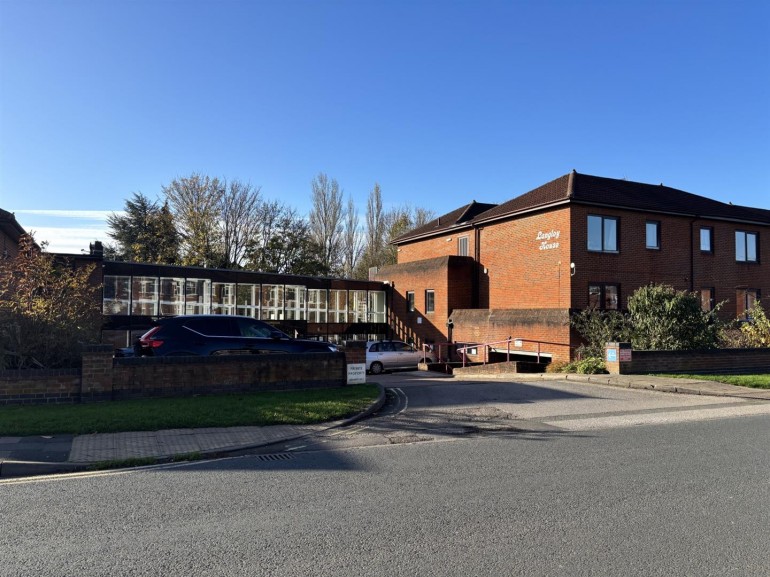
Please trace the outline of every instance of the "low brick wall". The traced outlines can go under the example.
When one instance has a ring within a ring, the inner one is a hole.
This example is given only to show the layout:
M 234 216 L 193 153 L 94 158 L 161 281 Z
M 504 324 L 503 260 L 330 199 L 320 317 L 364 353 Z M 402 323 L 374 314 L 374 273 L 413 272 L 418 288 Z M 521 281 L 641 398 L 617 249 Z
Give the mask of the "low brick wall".
M 0 371 L 0 405 L 13 404 L 30 404 L 69 403 L 78 402 L 80 398 L 81 374 L 80 369 L 64 369 L 62 370 L 6 370 Z
M 524 362 L 520 361 L 513 361 L 511 362 L 503 362 L 452 368 L 452 373 L 458 376 L 467 375 L 486 374 L 491 375 L 498 374 L 521 373 L 535 373 L 544 372 L 547 363 Z
M 113 347 L 109 345 L 91 345 L 84 348 L 82 369 L 49 370 L 0 371 L 0 405 L 92 402 L 136 398 L 186 396 L 231 392 L 266 391 L 339 387 L 347 384 L 347 362 L 344 353 L 311 353 L 252 356 L 243 355 L 203 357 L 130 358 L 113 358 Z
M 735 374 L 770 373 L 770 347 L 760 349 L 716 349 L 692 351 L 632 351 L 632 360 L 628 362 L 607 363 L 607 368 L 611 374 L 639 374 L 662 373 L 707 374 Z
M 169 396 L 188 396 L 232 392 L 270 391 L 315 388 L 333 388 L 345 385 L 347 378 L 345 356 L 340 353 L 314 353 L 243 356 L 134 358 L 116 358 L 114 364 L 111 390 L 92 391 L 92 398 L 117 399 Z

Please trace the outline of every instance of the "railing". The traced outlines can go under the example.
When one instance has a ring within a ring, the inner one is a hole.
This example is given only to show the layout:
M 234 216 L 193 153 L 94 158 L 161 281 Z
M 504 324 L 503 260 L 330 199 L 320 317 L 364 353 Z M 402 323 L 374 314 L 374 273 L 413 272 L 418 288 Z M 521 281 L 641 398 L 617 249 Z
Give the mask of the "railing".
M 463 366 L 465 366 L 468 350 L 483 347 L 484 353 L 483 364 L 489 363 L 489 352 L 492 345 L 496 345 L 506 343 L 506 362 L 510 362 L 511 346 L 512 342 L 515 349 L 519 349 L 525 343 L 535 343 L 537 346 L 536 356 L 537 354 L 537 363 L 541 363 L 541 345 L 547 345 L 574 348 L 573 346 L 567 344 L 554 342 L 530 339 L 509 337 L 503 340 L 484 343 L 468 344 L 462 347 L 457 347 L 457 352 L 462 354 Z

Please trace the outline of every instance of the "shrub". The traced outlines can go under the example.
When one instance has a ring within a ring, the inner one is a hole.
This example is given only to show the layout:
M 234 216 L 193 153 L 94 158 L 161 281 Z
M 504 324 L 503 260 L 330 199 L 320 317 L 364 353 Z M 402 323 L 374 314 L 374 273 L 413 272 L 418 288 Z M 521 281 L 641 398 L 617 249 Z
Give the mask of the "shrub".
M 741 334 L 744 340 L 744 346 L 757 348 L 766 347 L 770 347 L 770 320 L 758 300 L 748 312 L 749 321 L 743 323 L 740 327 Z
M 562 365 L 560 372 L 568 373 L 587 374 L 605 374 L 608 372 L 602 358 L 594 357 L 589 357 L 587 358 Z

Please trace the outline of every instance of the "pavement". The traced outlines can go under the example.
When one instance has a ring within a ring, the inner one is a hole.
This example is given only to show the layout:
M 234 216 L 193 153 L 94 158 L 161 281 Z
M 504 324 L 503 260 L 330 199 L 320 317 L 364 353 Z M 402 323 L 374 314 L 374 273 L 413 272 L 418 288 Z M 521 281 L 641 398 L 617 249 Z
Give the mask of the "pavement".
M 26 437 L 0 437 L 0 478 L 23 477 L 81 471 L 105 467 L 107 463 L 128 465 L 170 462 L 187 458 L 215 458 L 249 451 L 317 434 L 322 431 L 348 425 L 369 416 L 381 408 L 385 401 L 384 390 L 381 386 L 379 397 L 367 410 L 347 419 L 313 425 L 180 429 L 144 432 L 128 432 L 107 434 L 30 436 Z M 494 380 L 524 382 L 558 380 L 572 382 L 582 382 L 627 388 L 652 390 L 671 393 L 741 398 L 770 401 L 770 390 L 748 388 L 710 381 L 657 377 L 645 375 L 586 375 L 546 373 L 530 374 L 490 374 L 451 376 L 455 381 Z

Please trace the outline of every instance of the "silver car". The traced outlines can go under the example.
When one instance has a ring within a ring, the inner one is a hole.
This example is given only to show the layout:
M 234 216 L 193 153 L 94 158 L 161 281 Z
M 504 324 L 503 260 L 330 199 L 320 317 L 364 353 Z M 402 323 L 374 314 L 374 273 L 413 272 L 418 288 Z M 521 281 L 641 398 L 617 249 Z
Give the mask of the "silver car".
M 367 342 L 366 355 L 366 365 L 369 371 L 373 374 L 381 374 L 385 369 L 404 368 L 416 368 L 419 362 L 423 362 L 423 357 L 428 362 L 435 362 L 435 355 L 431 352 L 424 353 L 413 346 L 401 341 L 371 341 Z

